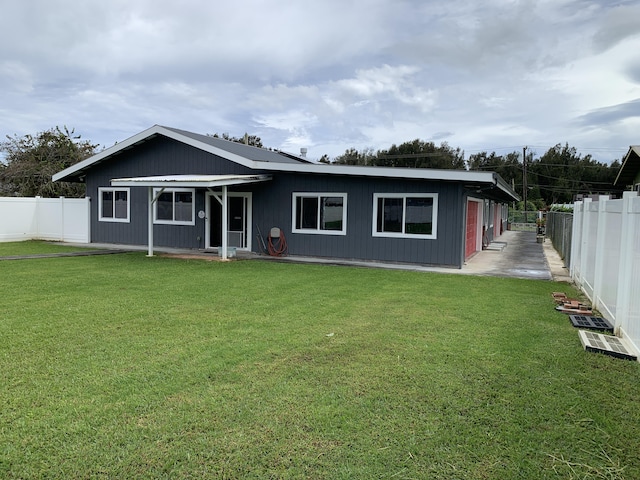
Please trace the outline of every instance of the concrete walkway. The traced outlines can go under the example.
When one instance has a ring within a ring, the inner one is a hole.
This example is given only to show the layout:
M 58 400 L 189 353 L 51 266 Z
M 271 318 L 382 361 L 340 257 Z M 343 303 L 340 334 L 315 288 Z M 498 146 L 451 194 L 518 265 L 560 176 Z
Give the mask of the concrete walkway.
M 536 232 L 507 231 L 494 242 L 487 249 L 480 252 L 468 260 L 463 268 L 470 274 L 547 280 L 553 279 L 542 243 L 537 243 Z
M 570 276 L 560 256 L 551 243 L 550 239 L 545 239 L 544 243 L 537 243 L 537 236 L 535 232 L 506 231 L 487 249 L 480 252 L 470 259 L 463 268 L 470 274 L 548 280 L 571 282 Z
M 535 232 L 507 231 L 486 249 L 478 252 L 464 264 L 461 269 L 410 264 L 398 264 L 383 262 L 357 261 L 333 258 L 304 257 L 298 256 L 274 257 L 246 252 L 239 252 L 237 258 L 300 263 L 342 265 L 399 270 L 432 272 L 486 276 L 492 276 L 570 282 L 569 274 L 558 254 L 547 238 L 544 243 L 537 243 Z M 146 251 L 147 246 L 133 246 L 102 244 L 66 244 L 85 248 L 92 247 L 100 250 L 90 250 L 80 253 L 42 255 L 37 257 L 52 256 L 70 256 L 115 253 L 121 253 L 127 251 Z M 217 261 L 217 254 L 205 251 L 164 248 L 156 248 L 156 255 L 171 255 L 184 258 L 204 258 Z M 37 256 L 26 256 L 22 258 L 34 258 Z
M 272 260 L 322 264 L 348 265 L 375 268 L 446 273 L 485 276 L 492 276 L 544 280 L 570 281 L 567 270 L 563 265 L 562 261 L 548 239 L 543 243 L 537 243 L 536 232 L 507 231 L 494 242 L 488 248 L 477 253 L 465 263 L 461 269 L 407 264 L 396 264 L 383 262 L 355 261 L 350 260 L 292 256 L 275 258 L 262 256 L 256 257 Z
M 479 252 L 467 261 L 461 269 L 407 264 L 395 264 L 383 262 L 369 262 L 349 261 L 337 259 L 322 259 L 307 257 L 281 257 L 280 261 L 295 261 L 299 262 L 350 265 L 368 267 L 457 274 L 484 276 L 493 276 L 545 280 L 553 280 L 557 278 L 551 270 L 547 255 L 557 254 L 548 240 L 543 244 L 537 243 L 535 232 L 525 232 L 507 231 L 486 249 Z M 550 245 L 550 250 L 542 247 L 546 244 Z M 556 269 L 558 262 L 554 260 L 553 264 Z M 562 262 L 557 256 L 561 267 Z M 557 274 L 563 273 L 558 269 Z

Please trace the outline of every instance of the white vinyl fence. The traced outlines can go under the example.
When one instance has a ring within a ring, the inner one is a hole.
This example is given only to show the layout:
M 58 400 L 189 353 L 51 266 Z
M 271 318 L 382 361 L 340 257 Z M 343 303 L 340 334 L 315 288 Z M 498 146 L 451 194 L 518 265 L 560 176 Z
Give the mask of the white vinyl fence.
M 85 243 L 90 243 L 90 198 L 75 199 L 59 198 L 50 198 L 0 197 L 0 241 L 20 241 L 33 239 Z
M 614 323 L 617 334 L 632 343 L 636 350 L 640 352 L 640 198 L 636 192 L 625 192 L 623 199 L 613 200 L 601 197 L 596 203 L 588 199 L 574 204 L 573 230 L 570 268 L 572 279 L 590 299 L 595 307 L 608 319 Z

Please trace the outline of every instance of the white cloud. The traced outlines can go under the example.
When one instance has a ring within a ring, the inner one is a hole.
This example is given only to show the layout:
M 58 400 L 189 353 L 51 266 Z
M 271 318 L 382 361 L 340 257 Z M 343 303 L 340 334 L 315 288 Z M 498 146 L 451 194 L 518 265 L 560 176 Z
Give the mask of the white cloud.
M 0 24 L 0 135 L 33 133 L 65 123 L 93 141 L 109 145 L 156 123 L 189 129 L 203 133 L 259 134 L 267 147 L 284 148 L 310 147 L 309 156 L 338 155 L 348 148 L 383 148 L 416 138 L 446 140 L 454 147 L 492 149 L 509 144 L 553 144 L 567 141 L 611 149 L 610 158 L 621 156 L 615 149 L 639 142 L 636 120 L 629 116 L 606 122 L 640 96 L 639 30 L 637 2 L 619 2 L 613 6 L 604 0 L 448 1 L 327 0 L 320 2 L 242 0 L 226 2 L 152 0 L 96 2 L 72 2 L 68 0 L 26 0 L 4 4 Z

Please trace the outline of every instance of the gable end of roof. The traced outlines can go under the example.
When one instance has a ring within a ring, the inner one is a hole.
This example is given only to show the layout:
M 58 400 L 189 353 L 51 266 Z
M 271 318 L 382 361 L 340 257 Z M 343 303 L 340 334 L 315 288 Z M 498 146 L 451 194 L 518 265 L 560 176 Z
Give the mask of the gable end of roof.
M 625 156 L 617 176 L 614 182 L 614 186 L 625 187 L 631 184 L 640 170 L 640 145 L 629 146 L 629 150 Z

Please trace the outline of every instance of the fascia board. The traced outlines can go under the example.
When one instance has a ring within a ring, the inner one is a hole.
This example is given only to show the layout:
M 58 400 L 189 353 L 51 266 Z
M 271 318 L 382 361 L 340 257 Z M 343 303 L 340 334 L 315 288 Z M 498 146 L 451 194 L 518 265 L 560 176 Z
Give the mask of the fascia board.
M 520 201 L 520 196 L 516 193 L 515 193 L 504 179 L 496 173 L 493 173 L 495 179 L 495 183 L 498 188 L 511 197 L 516 201 Z

